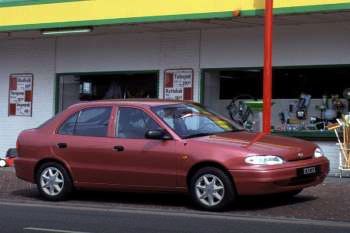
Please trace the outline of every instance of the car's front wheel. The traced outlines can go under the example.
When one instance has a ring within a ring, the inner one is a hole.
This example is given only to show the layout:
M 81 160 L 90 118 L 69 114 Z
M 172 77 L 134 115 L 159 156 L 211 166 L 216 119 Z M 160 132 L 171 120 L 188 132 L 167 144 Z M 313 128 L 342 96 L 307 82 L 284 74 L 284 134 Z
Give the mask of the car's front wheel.
M 69 175 L 67 171 L 63 166 L 58 163 L 53 162 L 49 162 L 42 165 L 40 167 L 37 171 L 36 176 L 36 181 L 39 192 L 41 196 L 48 200 L 53 201 L 57 201 L 64 200 L 69 195 L 72 190 L 73 185 Z
M 213 167 L 206 167 L 199 170 L 192 176 L 190 184 L 190 190 L 192 198 L 197 205 L 202 208 L 206 210 L 213 211 L 217 211 L 222 210 L 234 201 L 235 197 L 235 190 L 234 185 L 228 175 L 220 169 Z

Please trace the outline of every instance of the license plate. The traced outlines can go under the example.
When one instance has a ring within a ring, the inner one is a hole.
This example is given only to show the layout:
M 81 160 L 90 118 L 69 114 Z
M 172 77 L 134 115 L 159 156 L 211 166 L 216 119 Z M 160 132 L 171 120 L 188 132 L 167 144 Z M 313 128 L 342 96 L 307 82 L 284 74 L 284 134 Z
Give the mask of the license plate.
M 309 167 L 298 169 L 297 174 L 298 172 L 298 176 L 310 176 L 317 175 L 318 171 L 318 167 L 314 166 L 313 167 Z

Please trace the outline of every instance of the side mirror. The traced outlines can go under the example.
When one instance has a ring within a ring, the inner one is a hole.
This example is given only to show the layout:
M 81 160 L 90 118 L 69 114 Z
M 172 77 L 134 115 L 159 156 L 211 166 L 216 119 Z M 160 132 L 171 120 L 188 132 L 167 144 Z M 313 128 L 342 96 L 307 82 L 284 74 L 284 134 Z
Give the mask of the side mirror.
M 145 135 L 146 138 L 148 139 L 165 140 L 171 140 L 172 138 L 165 130 L 161 129 L 157 130 L 148 130 Z

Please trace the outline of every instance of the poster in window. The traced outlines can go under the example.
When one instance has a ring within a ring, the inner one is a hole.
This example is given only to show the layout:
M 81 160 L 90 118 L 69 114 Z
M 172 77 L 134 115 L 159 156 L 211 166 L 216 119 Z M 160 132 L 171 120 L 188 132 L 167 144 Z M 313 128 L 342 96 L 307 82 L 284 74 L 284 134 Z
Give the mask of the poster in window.
M 33 74 L 11 74 L 9 77 L 9 99 L 8 116 L 24 116 L 28 117 L 32 116 L 33 93 Z
M 164 99 L 177 100 L 193 100 L 193 69 L 170 69 L 165 71 L 164 76 Z

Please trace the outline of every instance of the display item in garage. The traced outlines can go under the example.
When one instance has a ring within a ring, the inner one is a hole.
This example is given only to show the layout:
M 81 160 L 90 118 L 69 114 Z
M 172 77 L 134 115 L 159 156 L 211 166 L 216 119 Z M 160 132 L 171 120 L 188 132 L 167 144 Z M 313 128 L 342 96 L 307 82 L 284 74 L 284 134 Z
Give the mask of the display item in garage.
M 333 106 L 330 106 L 329 104 L 329 100 L 328 96 L 324 96 L 323 101 L 325 101 L 324 106 L 325 104 L 326 108 L 324 111 L 324 120 L 327 122 L 335 122 L 337 115 L 336 111 L 334 110 Z
M 297 102 L 293 102 L 288 105 L 288 111 L 282 111 L 279 113 L 279 117 L 281 124 L 282 122 L 282 126 L 281 130 L 286 131 L 296 131 L 303 130 L 307 127 L 305 121 L 307 118 L 308 109 L 310 104 L 311 99 L 311 95 L 305 94 L 303 92 L 300 96 L 299 100 Z
M 342 176 L 342 172 L 345 171 L 350 171 L 350 119 L 350 115 L 346 115 L 341 118 L 337 119 L 337 123 L 328 125 L 327 128 L 329 130 L 333 130 L 335 133 L 337 137 L 339 148 L 339 163 L 340 177 Z
M 263 129 L 263 101 L 259 100 L 245 100 L 244 103 L 252 110 L 253 114 L 253 119 L 254 125 L 253 130 L 256 131 L 261 132 Z M 274 104 L 273 102 L 272 105 Z M 273 129 L 273 126 L 272 127 Z
M 304 94 L 302 93 L 297 104 L 297 108 L 296 115 L 297 119 L 301 120 L 305 120 L 307 116 L 307 112 L 310 104 L 311 96 L 311 95 Z
M 339 95 L 332 95 L 332 103 L 333 107 L 336 112 L 337 118 L 341 118 L 342 115 L 345 108 L 345 104 L 343 102 L 339 97 Z
M 315 109 L 320 111 L 320 118 L 323 122 L 324 120 L 324 113 L 325 111 L 328 107 L 328 97 L 325 95 L 323 95 L 322 98 L 322 103 L 321 105 L 317 105 L 316 107 L 317 108 Z
M 228 112 L 231 119 L 236 123 L 249 130 L 253 130 L 255 124 L 254 119 L 254 114 L 251 108 L 245 103 L 243 99 L 247 99 L 247 98 L 251 99 L 252 97 L 248 95 L 240 95 L 242 96 L 235 97 L 230 103 L 227 107 Z
M 323 95 L 321 100 L 321 104 L 315 106 L 315 109 L 320 111 L 320 116 L 312 115 L 308 117 L 309 108 L 311 101 L 311 95 L 301 93 L 299 101 L 290 103 L 288 107 L 288 111 L 283 111 L 279 112 L 279 118 L 282 126 L 279 130 L 286 131 L 291 131 L 314 130 L 325 130 L 327 125 L 330 124 L 335 123 L 337 118 L 341 118 L 344 113 L 345 103 L 341 100 L 337 94 L 329 96 L 330 95 Z M 309 119 L 309 122 L 306 120 Z
M 344 103 L 340 100 L 339 95 L 332 95 L 331 98 L 331 106 L 329 103 L 329 99 L 327 95 L 323 95 L 322 101 L 321 105 L 316 106 L 316 109 L 320 111 L 320 118 L 314 116 L 310 121 L 311 124 L 316 124 L 321 125 L 323 122 L 323 125 L 326 126 L 330 123 L 334 123 L 336 122 L 336 118 L 341 118 L 343 111 L 345 107 Z M 324 127 L 323 128 L 320 129 L 324 129 Z
M 348 89 L 345 89 L 343 93 L 343 97 L 348 101 L 348 112 L 350 112 L 350 88 L 346 88 Z
M 327 119 L 329 119 L 333 120 L 336 116 L 334 116 L 334 111 L 330 110 L 329 109 L 329 100 L 327 95 L 323 95 L 322 98 L 322 104 L 316 106 L 316 110 L 319 110 L 320 112 L 320 117 L 312 116 L 310 119 L 310 124 L 313 125 L 323 126 L 323 127 L 319 129 L 324 130 L 327 125 Z
M 323 119 L 322 121 L 322 119 L 318 117 L 313 116 L 311 117 L 310 118 L 310 124 L 308 128 L 311 130 L 324 130 L 325 128 L 325 123 Z

